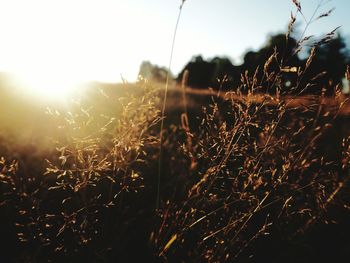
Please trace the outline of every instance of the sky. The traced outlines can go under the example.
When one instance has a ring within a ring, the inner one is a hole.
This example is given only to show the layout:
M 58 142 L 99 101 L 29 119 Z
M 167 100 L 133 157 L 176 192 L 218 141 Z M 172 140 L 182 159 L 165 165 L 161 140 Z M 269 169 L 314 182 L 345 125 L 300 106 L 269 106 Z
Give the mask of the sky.
M 168 66 L 173 34 L 181 0 L 0 0 L 0 71 L 11 72 L 37 83 L 41 81 L 43 86 L 53 82 L 65 84 L 82 81 L 120 82 L 122 77 L 131 82 L 136 80 L 140 64 L 144 59 L 160 66 Z M 192 57 L 200 54 L 207 58 L 218 56 L 228 56 L 235 64 L 240 63 L 243 53 L 250 49 L 256 50 L 265 43 L 269 34 L 285 31 L 291 14 L 296 9 L 291 0 L 186 0 L 178 28 L 171 70 L 176 75 Z M 323 0 L 324 4 L 319 11 L 321 13 L 334 7 L 336 8 L 330 17 L 314 22 L 308 29 L 307 34 L 318 35 L 328 32 L 338 26 L 343 26 L 340 30 L 350 44 L 350 21 L 347 17 L 350 10 L 350 0 Z M 301 4 L 304 15 L 309 19 L 320 0 L 303 0 Z M 299 30 L 303 29 L 303 19 L 299 16 Z

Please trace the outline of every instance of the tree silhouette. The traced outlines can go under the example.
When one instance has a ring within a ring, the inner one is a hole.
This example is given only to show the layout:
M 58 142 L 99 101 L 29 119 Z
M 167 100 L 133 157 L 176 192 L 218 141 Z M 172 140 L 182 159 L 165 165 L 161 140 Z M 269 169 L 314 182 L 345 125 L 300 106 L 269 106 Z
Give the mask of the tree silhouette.
M 320 94 L 324 88 L 328 95 L 333 94 L 335 86 L 341 82 L 344 76 L 346 65 L 350 60 L 349 54 L 343 37 L 338 33 L 335 38 L 327 38 L 327 42 L 316 46 L 315 51 L 315 56 L 311 65 L 300 79 L 295 71 L 289 71 L 284 69 L 293 68 L 305 68 L 306 59 L 300 59 L 296 52 L 298 45 L 298 41 L 290 36 L 287 40 L 285 34 L 276 34 L 269 37 L 268 41 L 263 47 L 256 51 L 249 51 L 245 54 L 241 65 L 233 65 L 231 61 L 226 57 L 216 57 L 207 61 L 200 55 L 193 57 L 180 73 L 177 79 L 180 83 L 185 70 L 189 71 L 188 85 L 193 87 L 202 88 L 206 88 L 210 87 L 228 89 L 236 89 L 240 87 L 240 82 L 241 76 L 246 74 L 255 75 L 260 81 L 260 92 L 266 92 L 275 93 L 277 88 L 283 93 L 306 94 Z M 263 68 L 266 62 L 273 53 L 274 58 L 269 65 L 269 71 L 279 74 L 281 81 L 277 82 L 269 82 L 264 76 Z M 244 86 L 241 90 L 244 92 Z M 311 82 L 312 85 L 307 85 Z
M 296 40 L 292 39 L 287 42 L 284 34 L 276 34 L 278 35 L 271 36 L 268 42 L 264 47 L 257 51 L 250 51 L 245 54 L 243 64 L 236 66 L 226 57 L 215 57 L 208 61 L 205 60 L 200 56 L 193 57 L 192 59 L 184 68 L 180 73 L 177 80 L 181 81 L 184 71 L 188 69 L 189 73 L 188 85 L 194 87 L 205 88 L 209 87 L 227 89 L 237 88 L 240 82 L 241 74 L 243 74 L 247 71 L 253 74 L 258 67 L 262 67 L 268 58 L 276 51 L 277 53 L 277 57 L 276 61 L 284 61 L 286 57 L 292 57 L 288 60 L 288 64 L 295 66 L 300 65 L 300 60 L 295 56 L 294 58 L 292 55 L 297 43 Z M 279 70 L 280 65 L 275 62 L 271 64 L 271 70 Z M 262 78 L 263 73 L 261 70 L 257 76 L 257 77 Z
M 139 72 L 139 76 L 141 76 L 146 79 L 159 82 L 165 82 L 166 78 L 167 78 L 168 70 L 164 67 L 160 67 L 156 65 L 154 65 L 150 62 L 148 61 L 143 61 L 140 66 Z M 170 76 L 172 79 L 172 76 L 170 72 Z
M 345 41 L 343 37 L 338 33 L 336 37 L 331 39 L 327 43 L 315 47 L 315 57 L 305 78 L 306 80 L 315 78 L 319 73 L 324 72 L 323 75 L 315 79 L 312 88 L 308 90 L 308 93 L 319 94 L 324 89 L 327 95 L 331 95 L 334 91 L 334 87 L 339 84 L 341 84 L 345 74 L 346 66 L 349 60 L 349 53 L 346 47 Z
M 208 61 L 204 60 L 200 55 L 192 58 L 192 59 L 184 68 L 180 73 L 177 79 L 179 81 L 181 81 L 185 70 L 189 70 L 188 85 L 199 88 L 206 88 L 210 87 L 217 88 L 229 88 L 234 82 L 237 77 L 237 70 L 228 57 L 215 57 Z
M 297 47 L 297 42 L 294 38 L 290 37 L 287 40 L 285 34 L 277 34 L 269 37 L 267 44 L 257 51 L 248 51 L 244 56 L 244 61 L 241 67 L 241 74 L 248 72 L 251 74 L 255 74 L 260 81 L 260 92 L 270 92 L 275 93 L 277 88 L 283 91 L 282 92 L 286 91 L 296 84 L 296 74 L 286 72 L 280 75 L 283 82 L 269 83 L 263 76 L 264 74 L 263 69 L 264 65 L 271 55 L 275 54 L 274 58 L 269 65 L 269 71 L 273 72 L 280 73 L 282 68 L 286 68 L 297 67 L 301 65 L 301 61 L 298 56 L 295 55 L 295 50 Z
M 193 57 L 190 62 L 186 65 L 179 75 L 177 79 L 180 83 L 181 81 L 184 73 L 187 69 L 189 72 L 188 81 L 188 85 L 193 86 L 191 87 L 205 88 L 209 87 L 211 85 L 211 81 L 213 77 L 214 67 L 215 66 L 206 61 L 202 58 L 203 57 L 199 55 L 194 57 Z

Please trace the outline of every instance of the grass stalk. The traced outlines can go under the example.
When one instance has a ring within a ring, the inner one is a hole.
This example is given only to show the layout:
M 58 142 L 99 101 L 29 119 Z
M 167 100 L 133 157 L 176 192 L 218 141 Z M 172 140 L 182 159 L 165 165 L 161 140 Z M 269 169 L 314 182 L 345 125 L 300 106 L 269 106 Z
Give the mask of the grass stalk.
M 158 171 L 157 189 L 156 206 L 156 210 L 160 209 L 159 208 L 160 200 L 160 188 L 161 182 L 162 164 L 162 160 L 163 146 L 162 148 L 163 140 L 164 121 L 165 117 L 166 105 L 168 89 L 170 77 L 170 73 L 172 64 L 174 50 L 177 31 L 179 23 L 181 16 L 183 6 L 186 0 L 182 0 L 182 2 L 180 6 L 178 15 L 173 35 L 171 49 L 169 61 L 167 73 L 165 86 L 163 103 L 161 115 L 160 134 L 159 136 L 160 140 L 160 148 L 159 152 Z

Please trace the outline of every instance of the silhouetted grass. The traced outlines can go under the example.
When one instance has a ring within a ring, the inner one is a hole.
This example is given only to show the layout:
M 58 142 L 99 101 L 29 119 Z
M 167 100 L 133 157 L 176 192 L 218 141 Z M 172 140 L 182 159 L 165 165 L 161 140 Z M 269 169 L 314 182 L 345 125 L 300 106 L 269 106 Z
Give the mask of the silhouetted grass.
M 175 85 L 169 88 L 164 110 L 162 85 L 141 79 L 138 83 L 113 86 L 92 86 L 82 95 L 63 107 L 43 109 L 31 110 L 29 119 L 23 124 L 20 117 L 28 118 L 27 106 L 3 90 L 8 99 L 7 106 L 16 111 L 12 120 L 1 117 L 10 130 L 2 129 L 0 169 L 0 232 L 2 247 L 0 259 L 5 262 L 184 262 L 314 262 L 341 261 L 349 256 L 350 213 L 349 194 L 350 149 L 349 108 L 348 97 L 342 94 L 338 85 L 333 96 L 300 96 L 282 91 L 283 74 L 296 74 L 297 84 L 305 80 L 305 73 L 313 62 L 314 50 L 302 68 L 286 68 L 281 60 L 276 63 L 276 50 L 262 67 L 242 75 L 241 85 L 228 92 L 210 90 L 200 91 L 186 87 L 186 77 L 179 88 Z M 24 133 L 25 124 L 36 128 L 37 137 L 33 136 L 30 145 L 26 139 L 18 140 Z M 295 21 L 294 14 L 286 38 L 286 42 Z M 298 13 L 302 14 L 301 4 L 294 0 Z M 266 86 L 276 94 L 265 94 Z M 159 137 L 160 125 L 163 134 Z

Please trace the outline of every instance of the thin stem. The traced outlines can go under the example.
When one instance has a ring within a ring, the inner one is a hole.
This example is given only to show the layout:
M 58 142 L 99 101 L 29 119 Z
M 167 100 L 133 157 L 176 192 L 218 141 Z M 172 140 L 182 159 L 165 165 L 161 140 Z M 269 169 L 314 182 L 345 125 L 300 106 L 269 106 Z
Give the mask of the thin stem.
M 318 11 L 321 7 L 322 6 L 324 5 L 324 0 L 320 0 L 311 17 L 308 21 L 303 14 L 303 13 L 300 12 L 302 15 L 306 23 L 306 25 L 301 35 L 299 42 L 302 40 L 306 33 L 306 32 L 308 29 L 311 23 L 314 22 L 314 19 Z
M 170 73 L 172 62 L 177 31 L 177 30 L 181 15 L 183 6 L 186 0 L 182 0 L 182 2 L 179 9 L 179 12 L 176 23 L 173 36 L 171 50 L 169 62 L 166 79 L 164 95 L 162 110 L 161 115 L 160 139 L 160 149 L 158 167 L 158 174 L 157 189 L 156 206 L 156 210 L 160 209 L 159 208 L 160 196 L 161 174 L 162 170 L 161 164 L 162 166 L 162 160 L 163 146 L 162 148 L 163 140 L 163 134 L 164 124 L 166 105 L 168 88 L 169 84 L 170 77 Z

